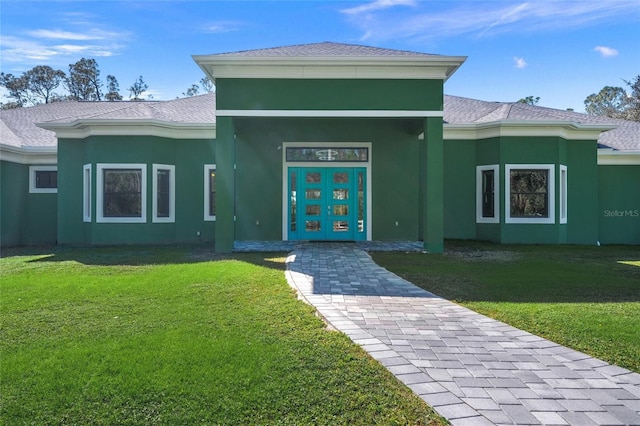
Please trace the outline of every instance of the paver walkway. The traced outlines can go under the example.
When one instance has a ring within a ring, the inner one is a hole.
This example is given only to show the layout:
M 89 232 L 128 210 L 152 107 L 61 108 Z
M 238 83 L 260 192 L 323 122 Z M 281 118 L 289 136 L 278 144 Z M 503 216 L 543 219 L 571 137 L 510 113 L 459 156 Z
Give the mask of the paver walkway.
M 345 333 L 454 425 L 516 424 L 521 425 L 545 424 L 562 425 L 640 425 L 640 375 L 583 354 L 481 315 L 425 291 L 375 264 L 367 253 L 353 245 L 327 244 L 298 244 L 288 259 L 287 279 L 305 301 L 311 304 L 332 327 Z

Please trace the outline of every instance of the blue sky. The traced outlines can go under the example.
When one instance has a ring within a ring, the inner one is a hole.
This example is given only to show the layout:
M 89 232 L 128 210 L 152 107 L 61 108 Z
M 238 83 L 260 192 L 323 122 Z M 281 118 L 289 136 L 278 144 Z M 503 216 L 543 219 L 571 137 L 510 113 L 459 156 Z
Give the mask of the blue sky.
M 36 65 L 48 65 L 68 72 L 68 65 L 84 57 L 97 59 L 103 81 L 109 73 L 115 75 L 125 98 L 129 95 L 128 89 L 140 74 L 149 86 L 149 92 L 157 100 L 178 98 L 203 75 L 191 58 L 191 54 L 206 54 L 326 41 L 350 43 L 447 55 L 468 56 L 468 60 L 445 85 L 445 93 L 485 100 L 512 101 L 531 95 L 541 97 L 539 105 L 563 109 L 584 110 L 583 99 L 607 85 L 624 86 L 622 79 L 630 80 L 640 73 L 640 1 L 609 0 L 571 1 L 533 0 L 529 2 L 500 0 L 488 1 L 448 1 L 396 0 L 344 1 L 58 1 L 0 0 L 1 70 L 18 75 Z

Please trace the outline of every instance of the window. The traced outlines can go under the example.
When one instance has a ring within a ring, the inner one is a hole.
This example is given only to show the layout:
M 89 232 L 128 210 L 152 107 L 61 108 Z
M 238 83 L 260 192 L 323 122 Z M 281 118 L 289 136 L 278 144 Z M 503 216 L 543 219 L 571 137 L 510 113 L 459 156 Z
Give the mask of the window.
M 476 167 L 476 223 L 499 223 L 499 165 L 486 165 Z
M 29 193 L 57 193 L 57 166 L 29 166 Z
M 152 185 L 153 195 L 153 210 L 152 221 L 156 223 L 167 222 L 175 222 L 175 166 L 171 165 L 165 165 L 153 164 L 153 181 Z
M 347 148 L 339 147 L 322 147 L 318 148 L 302 147 L 286 147 L 286 161 L 291 162 L 369 162 L 369 149 L 362 147 Z
M 216 219 L 216 206 L 215 201 L 216 184 L 215 180 L 216 174 L 216 166 L 214 165 L 208 164 L 204 166 L 204 221 L 212 221 Z
M 505 202 L 505 214 L 507 223 L 555 223 L 554 165 L 506 165 L 507 188 Z
M 91 163 L 83 166 L 83 222 L 92 222 L 92 208 L 91 210 L 92 203 L 91 194 L 91 177 L 92 168 Z
M 559 214 L 560 218 L 560 224 L 567 224 L 567 167 L 563 165 L 560 165 L 560 189 L 559 187 L 560 195 L 560 210 Z
M 146 223 L 146 206 L 147 180 L 145 164 L 97 164 L 97 197 L 96 201 L 97 217 L 97 222 L 126 223 Z

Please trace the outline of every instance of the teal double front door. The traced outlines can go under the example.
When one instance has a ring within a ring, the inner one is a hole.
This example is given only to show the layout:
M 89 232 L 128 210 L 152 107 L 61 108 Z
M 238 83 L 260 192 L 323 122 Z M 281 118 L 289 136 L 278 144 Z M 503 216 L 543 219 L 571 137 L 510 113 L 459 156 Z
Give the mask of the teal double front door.
M 358 167 L 348 167 L 344 168 L 336 167 L 288 167 L 288 186 L 289 196 L 288 213 L 289 240 L 314 240 L 318 241 L 351 240 L 366 240 L 366 206 L 367 202 L 366 189 L 366 168 Z

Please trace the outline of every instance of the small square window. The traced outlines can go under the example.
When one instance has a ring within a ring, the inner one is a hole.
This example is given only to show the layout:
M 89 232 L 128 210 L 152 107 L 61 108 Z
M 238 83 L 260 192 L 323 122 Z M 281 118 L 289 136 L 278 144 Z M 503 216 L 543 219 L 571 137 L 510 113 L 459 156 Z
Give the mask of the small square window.
M 146 200 L 147 186 L 146 164 L 97 164 L 97 196 L 96 200 L 97 222 L 126 223 L 146 223 Z
M 57 193 L 57 166 L 29 166 L 29 193 Z

